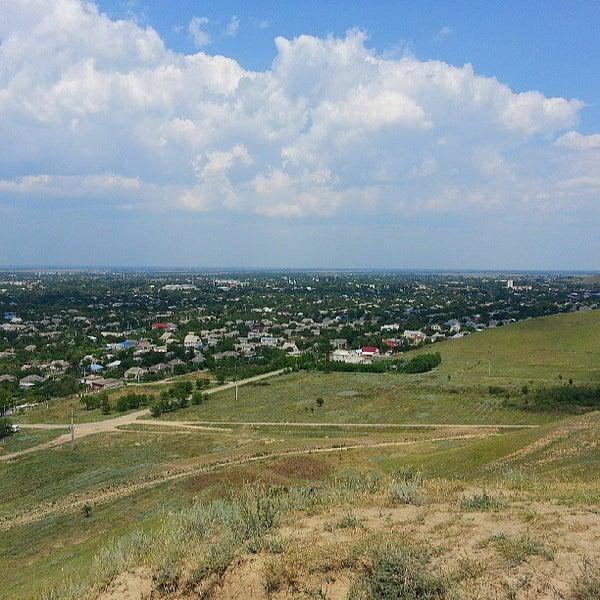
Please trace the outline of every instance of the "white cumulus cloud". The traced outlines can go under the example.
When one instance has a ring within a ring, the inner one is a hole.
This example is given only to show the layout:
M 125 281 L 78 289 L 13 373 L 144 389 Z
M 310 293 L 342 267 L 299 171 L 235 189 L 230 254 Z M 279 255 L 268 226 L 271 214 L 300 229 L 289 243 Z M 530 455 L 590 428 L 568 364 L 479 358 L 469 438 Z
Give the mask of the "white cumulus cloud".
M 226 27 L 226 32 L 225 30 L 226 35 L 230 37 L 234 37 L 238 34 L 240 26 L 240 20 L 237 15 L 233 15 L 230 19 Z
M 210 35 L 205 31 L 204 27 L 209 23 L 209 19 L 206 17 L 194 17 L 190 22 L 188 26 L 188 31 L 193 40 L 196 47 L 201 48 L 210 44 L 211 40 Z
M 598 159 L 572 149 L 593 150 L 600 146 L 598 134 L 583 136 L 574 130 L 584 103 L 576 99 L 550 98 L 537 91 L 516 92 L 494 78 L 479 76 L 471 66 L 383 55 L 369 48 L 366 33 L 353 29 L 344 36 L 276 38 L 273 64 L 262 72 L 245 69 L 236 60 L 202 51 L 210 42 L 207 17 L 195 17 L 188 29 L 199 51 L 188 55 L 172 52 L 153 28 L 128 20 L 113 20 L 91 3 L 74 0 L 25 0 L 3 6 L 0 23 L 0 134 L 5 152 L 0 153 L 0 201 L 19 196 L 20 201 L 92 196 L 99 201 L 145 203 L 152 208 L 263 215 L 270 218 L 333 218 L 337 215 L 397 219 L 420 212 L 552 209 L 592 202 Z M 239 20 L 231 18 L 231 33 L 237 32 Z

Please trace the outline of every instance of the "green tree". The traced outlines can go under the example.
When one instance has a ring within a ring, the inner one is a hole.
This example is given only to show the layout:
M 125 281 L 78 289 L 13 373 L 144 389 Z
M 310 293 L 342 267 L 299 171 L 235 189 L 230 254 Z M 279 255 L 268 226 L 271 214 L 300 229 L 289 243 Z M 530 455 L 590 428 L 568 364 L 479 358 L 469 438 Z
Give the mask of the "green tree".
M 14 433 L 13 430 L 11 421 L 9 419 L 2 417 L 0 420 L 0 439 L 4 439 L 10 436 Z

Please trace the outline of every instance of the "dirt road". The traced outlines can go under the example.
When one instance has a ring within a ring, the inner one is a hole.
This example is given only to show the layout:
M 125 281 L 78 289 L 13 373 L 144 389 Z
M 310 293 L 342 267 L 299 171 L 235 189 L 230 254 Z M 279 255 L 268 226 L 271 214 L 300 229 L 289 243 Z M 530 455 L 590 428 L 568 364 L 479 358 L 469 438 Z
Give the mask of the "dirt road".
M 466 424 L 444 423 L 360 423 L 326 422 L 296 422 L 224 421 L 162 421 L 159 423 L 164 424 L 186 427 L 193 426 L 205 426 L 209 427 L 224 426 L 256 426 L 260 427 L 264 426 L 285 427 L 301 427 L 316 428 L 320 427 L 345 428 L 365 428 L 382 429 L 389 428 L 412 429 L 475 429 L 479 430 L 486 429 L 501 429 L 501 430 L 538 428 L 538 425 L 520 424 Z M 151 423 L 148 421 L 140 421 L 144 423 Z
M 141 410 L 99 421 L 77 424 L 74 428 L 74 436 L 75 440 L 92 434 L 116 431 L 121 427 L 132 424 L 142 418 L 150 415 L 150 410 L 146 408 Z M 0 456 L 0 462 L 9 460 L 40 450 L 46 449 L 67 443 L 71 440 L 71 432 L 42 444 L 29 448 Z M 64 429 L 69 424 L 50 424 L 39 423 L 35 424 L 19 424 L 22 429 L 52 430 L 57 429 Z M 240 386 L 284 373 L 284 369 L 270 372 L 240 380 L 236 385 Z M 234 388 L 237 383 L 231 382 L 206 390 L 207 395 Z M 152 424 L 157 424 L 157 421 L 151 421 Z

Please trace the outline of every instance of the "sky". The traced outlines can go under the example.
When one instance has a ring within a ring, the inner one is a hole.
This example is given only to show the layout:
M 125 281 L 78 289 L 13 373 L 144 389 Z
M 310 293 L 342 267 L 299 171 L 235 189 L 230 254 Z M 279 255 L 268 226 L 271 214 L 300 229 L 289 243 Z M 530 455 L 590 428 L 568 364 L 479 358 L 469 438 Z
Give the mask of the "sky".
M 533 269 L 600 270 L 600 1 L 454 2 L 236 1 L 160 0 L 0 0 L 0 265 L 313 268 Z

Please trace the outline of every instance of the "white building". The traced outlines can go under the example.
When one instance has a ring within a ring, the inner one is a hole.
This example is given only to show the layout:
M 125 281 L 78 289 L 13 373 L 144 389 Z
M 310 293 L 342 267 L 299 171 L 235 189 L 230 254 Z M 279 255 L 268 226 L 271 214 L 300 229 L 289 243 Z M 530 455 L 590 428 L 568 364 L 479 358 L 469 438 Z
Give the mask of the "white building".
M 411 343 L 416 344 L 421 343 L 425 341 L 427 337 L 427 335 L 421 331 L 417 330 L 404 330 L 403 335 L 404 338 L 409 340 Z
M 184 347 L 189 348 L 197 348 L 199 345 L 201 341 L 200 337 L 196 335 L 192 332 L 190 332 L 185 336 L 184 341 Z
M 343 350 L 339 349 L 335 350 L 331 353 L 331 360 L 337 362 L 341 362 L 349 364 L 358 364 L 368 362 L 368 358 L 361 353 L 360 351 L 356 350 Z

